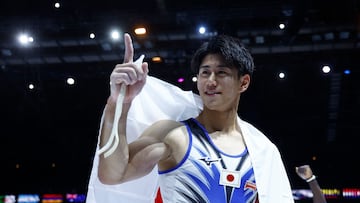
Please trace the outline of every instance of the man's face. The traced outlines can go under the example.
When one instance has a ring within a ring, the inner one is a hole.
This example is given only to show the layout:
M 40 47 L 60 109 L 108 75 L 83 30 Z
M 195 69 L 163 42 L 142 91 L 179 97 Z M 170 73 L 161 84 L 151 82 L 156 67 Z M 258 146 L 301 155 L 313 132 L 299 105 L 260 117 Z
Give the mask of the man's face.
M 238 105 L 238 98 L 240 93 L 239 89 L 240 85 L 240 80 L 237 75 L 237 69 L 235 68 L 228 67 L 225 62 L 223 57 L 219 54 L 209 54 L 205 56 L 200 66 L 198 74 L 197 88 L 205 106 L 212 110 L 216 110 L 223 111 Z

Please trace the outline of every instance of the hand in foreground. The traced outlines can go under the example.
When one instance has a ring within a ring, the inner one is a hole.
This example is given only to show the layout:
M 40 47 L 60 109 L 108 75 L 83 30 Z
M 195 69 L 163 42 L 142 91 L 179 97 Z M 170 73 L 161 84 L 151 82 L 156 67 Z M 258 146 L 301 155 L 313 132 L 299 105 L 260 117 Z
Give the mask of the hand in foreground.
M 145 62 L 138 64 L 133 61 L 134 51 L 131 36 L 127 33 L 125 33 L 124 36 L 125 49 L 124 62 L 121 64 L 117 64 L 111 74 L 110 78 L 110 82 L 111 88 L 110 100 L 115 103 L 119 94 L 122 85 L 127 85 L 126 96 L 125 94 L 124 103 L 128 103 L 132 101 L 135 96 L 140 92 L 144 85 L 146 81 L 146 77 L 148 73 L 148 64 Z

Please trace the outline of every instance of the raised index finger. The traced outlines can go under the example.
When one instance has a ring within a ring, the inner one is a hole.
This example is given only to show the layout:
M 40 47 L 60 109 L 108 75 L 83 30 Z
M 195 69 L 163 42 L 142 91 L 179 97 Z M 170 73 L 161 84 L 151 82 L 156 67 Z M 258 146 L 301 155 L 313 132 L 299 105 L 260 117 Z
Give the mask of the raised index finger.
M 134 49 L 133 48 L 132 40 L 129 34 L 127 33 L 125 33 L 124 36 L 125 49 L 124 62 L 125 63 L 133 62 Z

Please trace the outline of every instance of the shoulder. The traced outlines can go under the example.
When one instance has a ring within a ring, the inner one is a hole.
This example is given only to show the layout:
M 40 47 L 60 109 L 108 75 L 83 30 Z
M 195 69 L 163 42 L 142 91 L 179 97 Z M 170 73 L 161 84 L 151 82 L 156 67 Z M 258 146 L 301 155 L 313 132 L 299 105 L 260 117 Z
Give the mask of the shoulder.
M 252 124 L 246 121 L 239 118 L 238 117 L 238 121 L 240 126 L 243 131 L 245 130 L 249 132 L 253 136 L 260 137 L 266 139 L 267 139 L 267 136 L 260 130 Z
M 184 125 L 180 122 L 172 120 L 160 120 L 155 122 L 147 128 L 144 132 L 142 136 L 147 136 L 156 137 L 162 140 L 166 136 L 171 132 L 176 129 Z
M 163 171 L 168 170 L 177 166 L 184 158 L 188 149 L 189 143 L 189 138 L 186 126 L 182 123 L 181 122 L 167 121 L 159 121 L 161 122 L 154 123 L 154 127 L 157 126 L 157 127 L 161 126 L 161 128 L 166 129 L 165 131 L 161 132 L 163 136 L 162 138 L 161 136 L 162 141 L 165 145 L 169 151 L 169 155 L 166 159 L 162 159 L 159 163 L 159 169 Z
M 183 123 L 179 122 L 180 121 L 170 120 L 160 120 L 158 121 L 157 121 L 150 126 L 151 128 L 155 128 L 155 129 L 159 128 L 167 131 L 170 131 L 179 127 L 183 126 Z
M 276 148 L 276 147 L 272 141 L 260 130 L 252 124 L 239 118 L 238 120 L 239 122 L 240 127 L 243 133 L 244 138 L 247 144 L 248 143 L 253 143 L 257 145 L 256 143 L 261 143 L 263 147 L 267 147 Z

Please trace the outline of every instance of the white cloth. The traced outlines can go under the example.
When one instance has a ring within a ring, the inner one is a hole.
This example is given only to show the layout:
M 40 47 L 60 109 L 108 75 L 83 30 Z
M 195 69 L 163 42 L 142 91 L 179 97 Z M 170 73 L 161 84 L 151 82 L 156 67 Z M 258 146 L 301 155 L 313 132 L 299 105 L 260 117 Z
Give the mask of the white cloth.
M 251 160 L 252 161 L 259 198 L 259 203 L 292 203 L 294 202 L 291 189 L 289 180 L 279 152 L 277 147 L 261 132 L 249 123 L 242 120 L 238 117 L 238 121 L 241 128 L 246 145 L 248 149 Z
M 176 86 L 170 84 L 150 76 L 148 76 L 147 81 L 142 91 L 134 100 L 128 115 L 127 133 L 133 137 L 128 137 L 129 142 L 137 138 L 146 127 L 158 120 L 163 119 L 184 120 L 191 117 L 196 117 L 202 109 L 202 103 L 198 95 L 194 94 L 190 91 L 184 91 Z M 279 152 L 276 146 L 262 133 L 250 124 L 244 121 L 239 118 L 238 121 L 242 131 L 249 153 L 253 165 L 260 203 L 272 203 L 276 202 L 287 203 L 292 203 L 294 202 L 288 177 Z M 153 203 L 155 198 L 158 187 L 158 180 L 157 167 L 145 177 L 127 183 L 116 185 L 104 185 L 98 179 L 97 175 L 98 157 L 95 156 L 89 182 L 86 203 Z
M 127 129 L 128 141 L 130 142 L 136 139 L 143 131 L 147 127 L 158 120 L 164 119 L 183 120 L 190 117 L 196 117 L 202 108 L 202 104 L 199 96 L 194 94 L 190 91 L 184 91 L 176 86 L 158 79 L 154 77 L 148 76 L 147 81 L 143 89 L 137 97 L 133 101 L 128 116 Z M 116 185 L 105 185 L 100 182 L 97 176 L 98 158 L 96 155 L 93 160 L 93 164 L 88 187 L 86 203 L 128 203 L 145 203 L 154 202 L 158 186 L 157 168 L 154 168 L 151 173 L 144 177 L 127 183 Z M 96 151 L 100 150 L 98 145 Z

